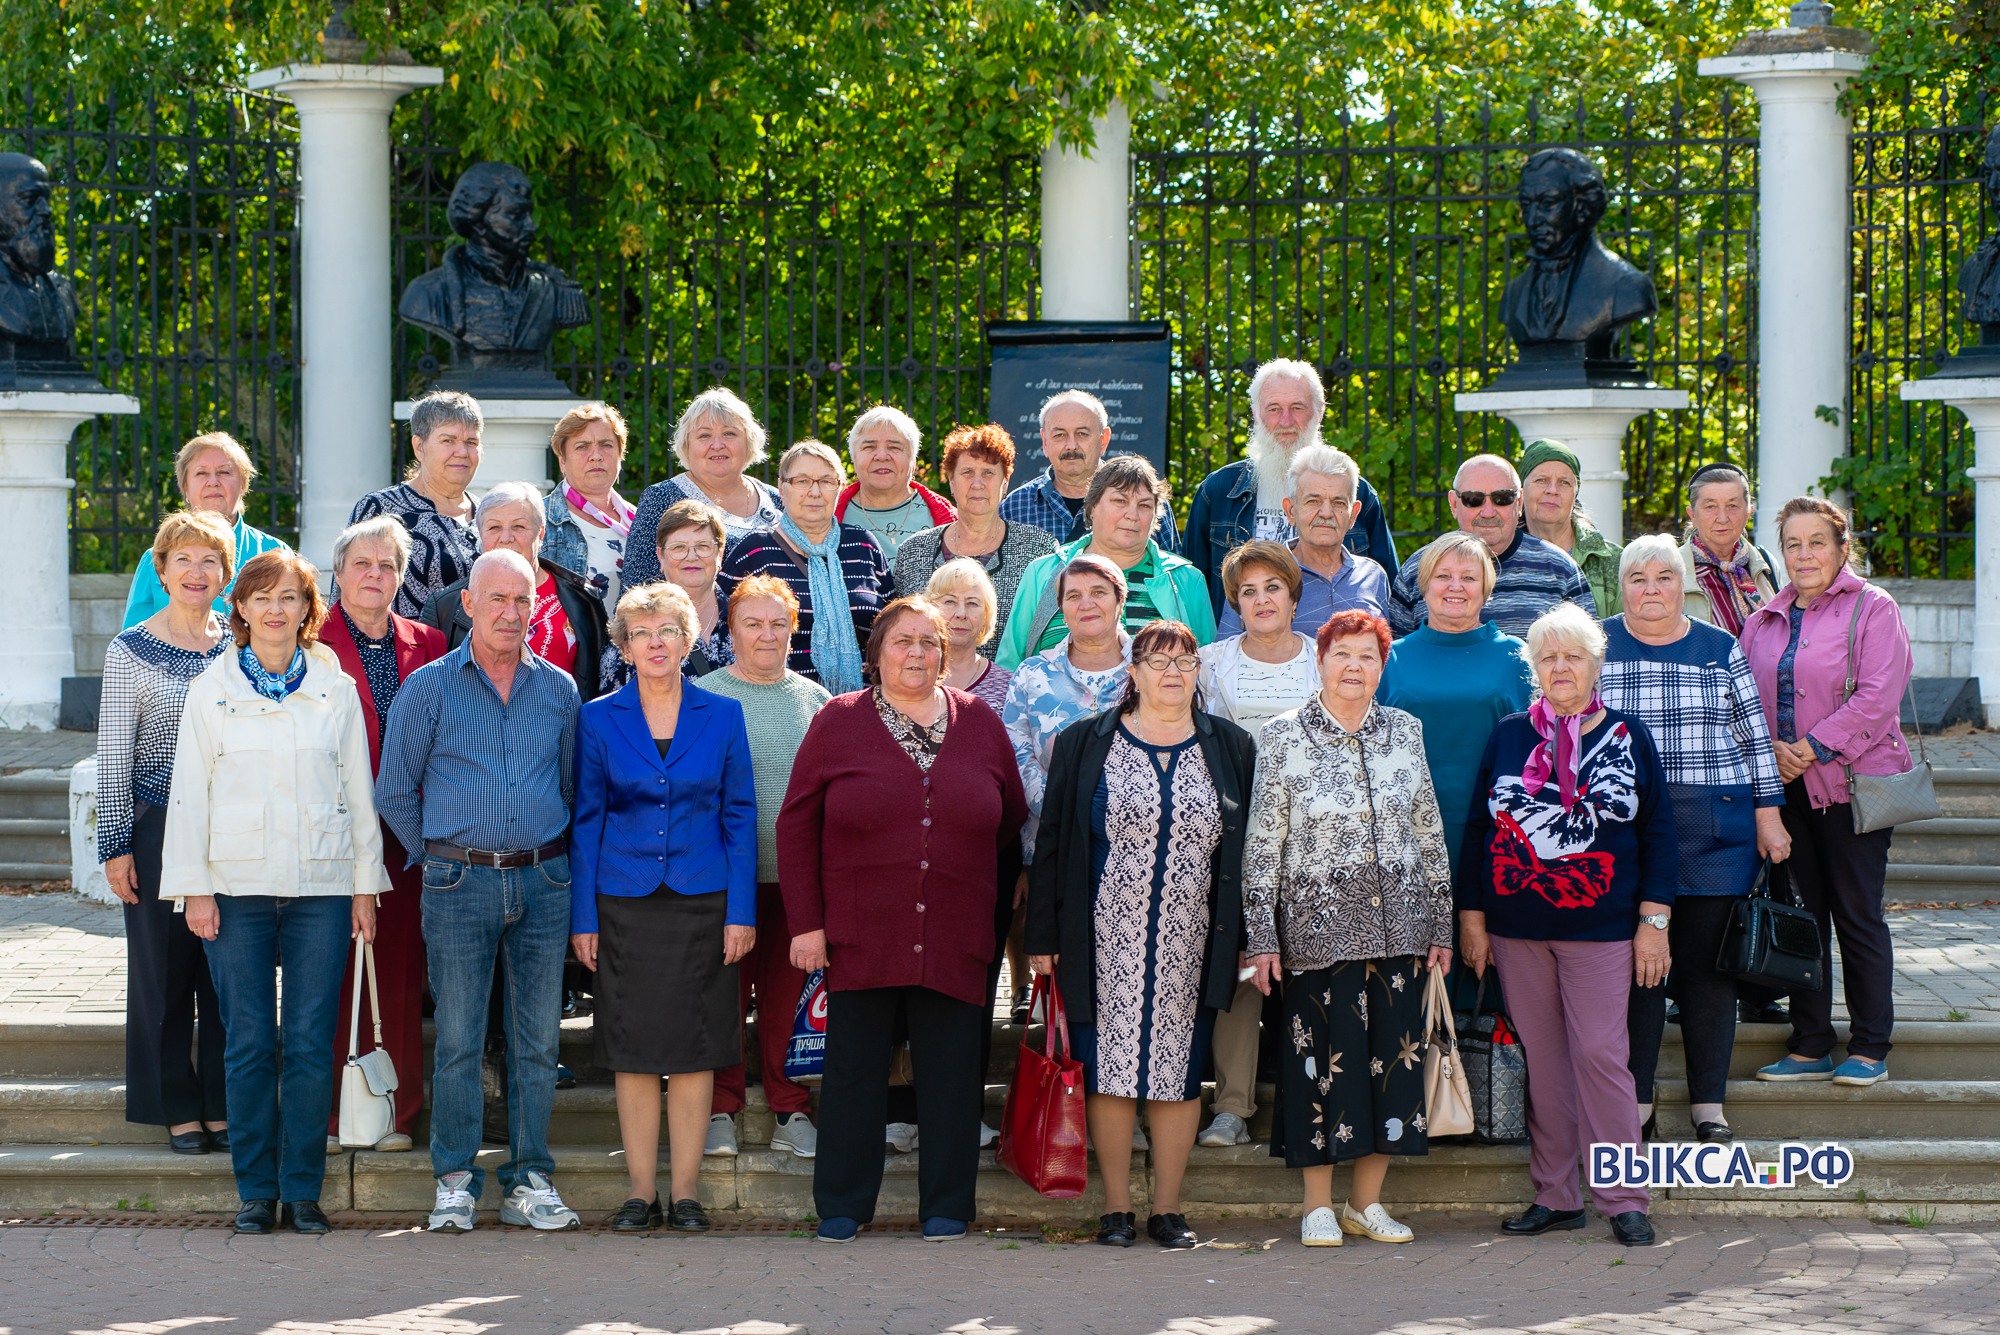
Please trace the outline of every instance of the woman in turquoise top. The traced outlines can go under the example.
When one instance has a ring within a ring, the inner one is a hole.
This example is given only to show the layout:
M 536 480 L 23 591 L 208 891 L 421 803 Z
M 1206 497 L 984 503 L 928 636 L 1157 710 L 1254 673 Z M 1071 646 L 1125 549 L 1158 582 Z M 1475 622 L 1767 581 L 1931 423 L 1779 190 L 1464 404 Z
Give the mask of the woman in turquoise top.
M 286 543 L 247 524 L 243 519 L 244 497 L 257 471 L 242 446 L 227 433 L 215 432 L 196 436 L 185 443 L 176 454 L 174 469 L 177 486 L 189 511 L 217 513 L 232 529 L 237 553 L 233 568 L 239 571 L 254 555 L 286 547 Z M 128 630 L 165 609 L 169 602 L 149 548 L 135 567 L 122 626 Z M 215 601 L 215 610 L 226 618 L 231 584 Z

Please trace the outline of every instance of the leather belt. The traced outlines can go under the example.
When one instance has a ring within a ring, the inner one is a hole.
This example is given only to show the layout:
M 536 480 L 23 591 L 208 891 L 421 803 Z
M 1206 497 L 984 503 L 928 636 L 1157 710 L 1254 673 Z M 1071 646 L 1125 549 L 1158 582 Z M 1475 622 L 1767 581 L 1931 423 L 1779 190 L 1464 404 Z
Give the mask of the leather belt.
M 455 862 L 498 869 L 515 869 L 535 866 L 546 860 L 565 854 L 567 849 L 567 839 L 558 839 L 535 849 L 516 851 L 492 851 L 473 849 L 439 841 L 426 841 L 425 848 L 427 855 Z

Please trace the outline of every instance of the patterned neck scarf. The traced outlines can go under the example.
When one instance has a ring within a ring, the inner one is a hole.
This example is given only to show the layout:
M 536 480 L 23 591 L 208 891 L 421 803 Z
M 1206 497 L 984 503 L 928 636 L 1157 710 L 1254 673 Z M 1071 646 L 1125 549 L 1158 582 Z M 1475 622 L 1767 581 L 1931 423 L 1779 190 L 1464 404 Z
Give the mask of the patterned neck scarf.
M 1692 542 L 1697 583 L 1708 598 L 1718 625 L 1734 636 L 1740 636 L 1747 617 L 1767 602 L 1767 596 L 1758 587 L 1749 564 L 1756 550 L 1747 540 L 1739 539 L 1734 553 L 1726 563 L 1710 552 L 1698 535 Z
M 841 524 L 833 523 L 820 543 L 814 544 L 788 514 L 780 520 L 776 530 L 805 555 L 813 613 L 810 634 L 810 656 L 823 685 L 831 694 L 844 694 L 863 688 L 863 656 L 858 642 L 843 574 L 840 552 Z
M 300 687 L 306 674 L 307 660 L 302 648 L 296 649 L 292 662 L 281 677 L 265 670 L 250 646 L 246 645 L 239 649 L 237 661 L 256 694 L 280 704 Z
M 616 532 L 621 538 L 629 536 L 631 520 L 635 512 L 625 501 L 614 492 L 608 494 L 612 512 L 607 513 L 585 497 L 569 483 L 564 482 L 565 499 L 572 508 L 588 516 L 604 527 Z
M 1579 795 L 1578 780 L 1582 749 L 1581 740 L 1584 722 L 1605 708 L 1594 689 L 1590 701 L 1579 714 L 1558 716 L 1546 697 L 1538 698 L 1528 710 L 1529 719 L 1544 741 L 1531 752 L 1523 771 L 1522 786 L 1531 796 L 1538 793 L 1553 774 L 1558 781 L 1560 804 L 1565 812 L 1571 810 Z

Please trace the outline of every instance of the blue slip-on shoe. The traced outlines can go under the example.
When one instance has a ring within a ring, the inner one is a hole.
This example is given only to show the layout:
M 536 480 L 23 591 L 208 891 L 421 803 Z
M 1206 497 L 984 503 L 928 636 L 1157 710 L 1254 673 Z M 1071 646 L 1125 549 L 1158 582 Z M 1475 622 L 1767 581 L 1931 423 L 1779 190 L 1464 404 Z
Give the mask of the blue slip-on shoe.
M 1784 1082 L 1825 1081 L 1833 1076 L 1834 1064 L 1830 1056 L 1807 1060 L 1794 1054 L 1757 1070 L 1756 1077 L 1760 1081 Z
M 817 1231 L 817 1240 L 824 1243 L 846 1243 L 852 1241 L 858 1233 L 859 1223 L 854 1218 L 836 1217 L 820 1220 Z
M 1885 1061 L 1873 1061 L 1859 1057 L 1849 1056 L 1833 1069 L 1831 1077 L 1833 1083 L 1848 1086 L 1866 1086 L 1875 1084 L 1887 1078 L 1888 1070 Z
M 924 1241 L 939 1242 L 960 1239 L 967 1235 L 967 1224 L 963 1221 L 941 1217 L 933 1217 L 923 1221 L 922 1234 Z

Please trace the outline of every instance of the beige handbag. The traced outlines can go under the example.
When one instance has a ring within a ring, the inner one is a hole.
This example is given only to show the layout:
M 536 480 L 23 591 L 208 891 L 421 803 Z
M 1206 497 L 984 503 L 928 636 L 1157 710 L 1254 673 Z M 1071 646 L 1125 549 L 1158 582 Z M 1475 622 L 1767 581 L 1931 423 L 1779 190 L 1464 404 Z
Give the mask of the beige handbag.
M 1442 968 L 1428 968 L 1424 1001 L 1425 1025 L 1424 1085 L 1426 1102 L 1427 1136 L 1431 1138 L 1472 1134 L 1476 1128 L 1470 1090 L 1460 1058 L 1454 1020 Z
M 400 1082 L 392 1060 L 382 1044 L 382 1022 L 372 945 L 357 936 L 348 1058 L 341 1077 L 338 1142 L 345 1148 L 372 1148 L 395 1130 L 395 1105 L 393 1095 Z M 358 1053 L 361 995 L 365 978 L 373 1021 L 374 1048 L 364 1056 Z

